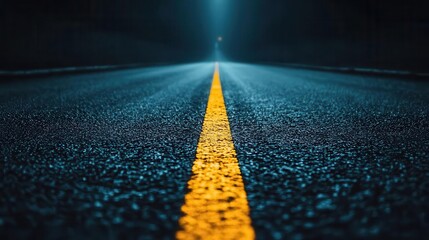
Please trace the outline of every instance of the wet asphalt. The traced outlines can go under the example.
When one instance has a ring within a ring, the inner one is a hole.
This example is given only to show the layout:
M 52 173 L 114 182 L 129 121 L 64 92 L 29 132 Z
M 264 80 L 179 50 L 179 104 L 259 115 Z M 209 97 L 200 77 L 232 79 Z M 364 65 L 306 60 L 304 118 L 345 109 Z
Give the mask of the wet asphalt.
M 96 239 L 172 239 L 178 227 L 177 222 L 189 178 L 204 115 L 214 67 L 211 62 L 179 65 L 152 67 L 0 82 L 0 163 L 2 171 L 0 206 L 0 227 L 2 239 L 34 238 L 61 239 L 91 238 Z M 429 232 L 429 83 L 425 81 L 362 76 L 280 67 L 233 63 L 220 63 L 220 75 L 232 133 L 248 197 L 253 224 L 258 239 L 412 238 L 423 239 Z

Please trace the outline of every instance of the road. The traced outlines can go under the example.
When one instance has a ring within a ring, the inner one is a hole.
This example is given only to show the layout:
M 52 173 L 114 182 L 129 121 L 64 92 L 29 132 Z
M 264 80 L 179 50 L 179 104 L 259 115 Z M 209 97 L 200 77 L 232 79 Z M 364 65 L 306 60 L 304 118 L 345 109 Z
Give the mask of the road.
M 206 111 L 214 69 L 214 63 L 194 63 L 58 76 L 0 83 L 0 151 L 2 169 L 0 219 L 2 238 L 27 238 L 36 235 L 49 239 L 89 237 L 97 239 L 116 238 L 170 239 L 175 237 L 193 165 Z M 361 238 L 423 238 L 429 231 L 429 82 L 422 81 L 364 76 L 254 64 L 220 63 L 219 72 L 228 119 L 247 198 L 252 226 L 258 239 Z

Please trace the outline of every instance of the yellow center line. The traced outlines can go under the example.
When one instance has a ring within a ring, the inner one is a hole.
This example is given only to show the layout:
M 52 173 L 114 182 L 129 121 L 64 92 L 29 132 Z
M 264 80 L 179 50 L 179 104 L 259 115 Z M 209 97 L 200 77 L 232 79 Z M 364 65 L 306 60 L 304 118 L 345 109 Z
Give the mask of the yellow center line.
M 180 229 L 176 234 L 176 239 L 254 239 L 255 237 L 249 214 L 249 208 L 239 165 L 233 143 L 221 86 L 218 63 L 216 63 L 213 79 L 202 130 L 198 144 L 195 159 L 192 170 L 192 176 L 188 183 L 188 192 L 185 196 L 185 202 L 181 209 L 183 215 L 179 220 Z

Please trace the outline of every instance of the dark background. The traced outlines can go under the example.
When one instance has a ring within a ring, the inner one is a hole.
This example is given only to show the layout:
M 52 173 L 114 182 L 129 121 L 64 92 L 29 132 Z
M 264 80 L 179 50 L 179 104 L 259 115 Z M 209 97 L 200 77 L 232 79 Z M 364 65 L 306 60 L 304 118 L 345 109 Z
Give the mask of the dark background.
M 153 1 L 131 0 L 126 1 L 112 0 L 38 0 L 5 0 L 0 3 L 0 28 L 1 32 L 0 45 L 0 69 L 16 69 L 136 63 L 162 63 L 213 60 L 213 51 L 217 35 L 224 37 L 219 46 L 225 57 L 236 61 L 281 62 L 337 66 L 352 66 L 429 71 L 429 4 L 423 1 L 401 0 L 384 1 L 380 0 L 303 0 L 297 1 L 275 0 L 268 1 L 236 0 L 163 0 Z

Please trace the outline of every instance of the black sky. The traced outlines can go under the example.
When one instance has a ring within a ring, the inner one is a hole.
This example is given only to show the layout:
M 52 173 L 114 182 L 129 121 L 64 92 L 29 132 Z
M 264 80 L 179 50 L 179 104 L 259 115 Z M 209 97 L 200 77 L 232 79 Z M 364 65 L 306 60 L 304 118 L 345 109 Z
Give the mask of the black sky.
M 224 54 L 231 59 L 243 61 L 290 62 L 329 65 L 353 65 L 392 68 L 413 68 L 421 70 L 427 69 L 429 58 L 429 23 L 428 4 L 423 1 L 403 0 L 384 1 L 380 0 L 303 0 L 297 1 L 275 0 L 268 1 L 236 0 L 164 0 L 152 1 L 130 0 L 85 0 L 65 1 L 43 0 L 5 0 L 0 3 L 1 18 L 0 29 L 3 35 L 0 41 L 1 63 L 2 68 L 14 68 L 47 67 L 57 65 L 82 65 L 115 64 L 134 62 L 167 62 L 208 60 L 212 56 L 215 39 L 219 35 L 223 35 L 223 41 L 220 46 Z

